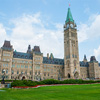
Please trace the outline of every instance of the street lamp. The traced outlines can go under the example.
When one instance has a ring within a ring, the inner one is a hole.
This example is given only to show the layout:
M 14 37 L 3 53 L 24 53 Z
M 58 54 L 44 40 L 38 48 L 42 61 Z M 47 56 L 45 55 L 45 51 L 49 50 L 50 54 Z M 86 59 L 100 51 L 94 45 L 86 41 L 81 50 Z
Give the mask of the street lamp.
M 1 84 L 5 84 L 5 79 L 4 81 L 5 75 L 5 68 L 3 71 L 3 75 L 2 79 Z
M 23 81 L 23 72 L 21 72 L 22 78 Z

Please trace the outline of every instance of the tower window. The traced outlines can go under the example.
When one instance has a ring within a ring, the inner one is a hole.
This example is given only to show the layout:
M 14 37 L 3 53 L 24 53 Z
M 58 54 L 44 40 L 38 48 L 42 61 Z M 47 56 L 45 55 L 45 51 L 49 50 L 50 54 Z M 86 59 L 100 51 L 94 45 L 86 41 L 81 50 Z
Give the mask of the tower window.
M 70 27 L 73 28 L 73 24 L 70 24 Z
M 67 28 L 69 28 L 69 24 L 67 24 Z
M 76 66 L 76 60 L 74 60 L 74 66 Z

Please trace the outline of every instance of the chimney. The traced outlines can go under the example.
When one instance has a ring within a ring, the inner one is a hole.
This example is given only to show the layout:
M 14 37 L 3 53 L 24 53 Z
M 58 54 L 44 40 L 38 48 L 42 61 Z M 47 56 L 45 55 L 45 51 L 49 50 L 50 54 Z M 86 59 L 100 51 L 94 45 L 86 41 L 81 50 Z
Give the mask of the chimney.
M 49 53 L 47 53 L 47 57 L 49 60 Z

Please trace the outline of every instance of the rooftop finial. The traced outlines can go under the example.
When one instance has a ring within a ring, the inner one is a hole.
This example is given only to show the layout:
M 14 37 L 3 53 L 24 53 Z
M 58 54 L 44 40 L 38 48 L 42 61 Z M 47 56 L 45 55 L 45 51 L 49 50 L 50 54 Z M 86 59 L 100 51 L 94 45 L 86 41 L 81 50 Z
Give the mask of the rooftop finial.
M 69 2 L 69 6 L 70 8 L 70 4 Z

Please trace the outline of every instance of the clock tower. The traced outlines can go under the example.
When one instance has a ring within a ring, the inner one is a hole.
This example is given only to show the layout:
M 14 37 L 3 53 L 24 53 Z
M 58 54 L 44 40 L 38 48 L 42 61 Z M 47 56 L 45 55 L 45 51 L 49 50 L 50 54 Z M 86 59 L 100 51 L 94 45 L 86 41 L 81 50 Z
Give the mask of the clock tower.
M 76 25 L 73 19 L 70 8 L 68 8 L 67 18 L 66 19 L 64 27 L 64 77 L 67 78 L 74 78 L 72 79 L 76 78 L 80 78 L 80 71 L 79 56 L 78 45 L 77 30 Z

